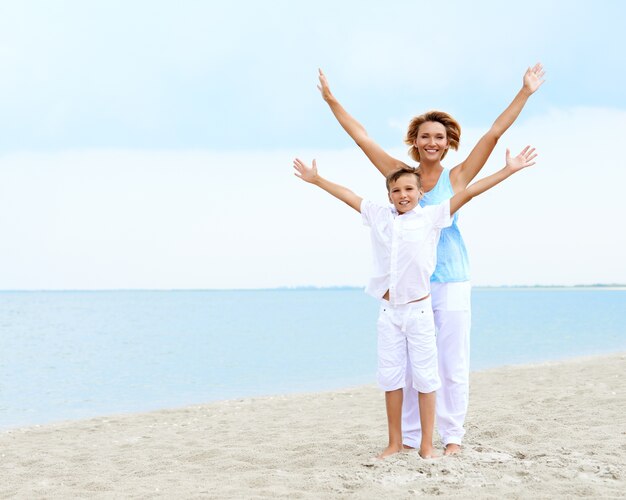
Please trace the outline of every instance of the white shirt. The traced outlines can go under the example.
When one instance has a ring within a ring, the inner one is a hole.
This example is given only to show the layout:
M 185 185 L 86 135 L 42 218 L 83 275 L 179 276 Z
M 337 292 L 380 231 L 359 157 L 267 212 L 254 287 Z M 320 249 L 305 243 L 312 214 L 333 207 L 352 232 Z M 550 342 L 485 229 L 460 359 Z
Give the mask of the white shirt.
M 383 206 L 364 199 L 360 208 L 364 224 L 370 227 L 373 255 L 373 273 L 365 292 L 379 300 L 389 289 L 389 300 L 392 305 L 401 305 L 425 297 L 430 293 L 430 278 L 435 269 L 437 246 L 441 229 L 452 224 L 449 199 L 437 205 L 422 207 L 418 205 L 413 210 L 399 215 L 394 206 Z

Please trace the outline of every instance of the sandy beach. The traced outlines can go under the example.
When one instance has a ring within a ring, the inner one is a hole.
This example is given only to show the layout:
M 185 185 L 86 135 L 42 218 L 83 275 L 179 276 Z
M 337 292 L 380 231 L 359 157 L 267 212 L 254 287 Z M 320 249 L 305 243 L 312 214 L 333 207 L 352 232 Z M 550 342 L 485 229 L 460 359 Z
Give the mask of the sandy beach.
M 386 443 L 386 424 L 382 394 L 374 385 L 332 392 L 245 399 L 140 414 L 104 417 L 0 432 L 0 498 L 276 498 L 403 498 L 444 496 L 462 498 L 624 498 L 626 494 L 626 353 L 561 362 L 502 368 L 472 374 L 470 407 L 465 445 L 461 455 L 426 461 L 410 450 L 382 461 L 372 458 Z

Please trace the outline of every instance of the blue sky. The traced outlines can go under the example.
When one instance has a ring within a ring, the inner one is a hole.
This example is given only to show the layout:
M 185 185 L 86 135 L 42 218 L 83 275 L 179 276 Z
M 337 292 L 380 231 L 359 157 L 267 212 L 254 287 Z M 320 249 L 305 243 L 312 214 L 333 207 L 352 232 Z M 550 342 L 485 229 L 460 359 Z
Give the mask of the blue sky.
M 495 109 L 505 103 L 518 79 L 519 68 L 540 59 L 549 71 L 548 78 L 563 84 L 545 88 L 528 115 L 538 113 L 548 105 L 563 107 L 577 106 L 626 107 L 626 93 L 622 91 L 626 62 L 615 51 L 624 46 L 623 25 L 626 9 L 620 1 L 582 2 L 526 2 L 509 15 L 498 2 L 446 2 L 446 11 L 431 2 L 411 1 L 378 2 L 202 1 L 84 1 L 5 2 L 0 9 L 0 59 L 3 67 L 0 99 L 2 150 L 48 150 L 74 148 L 204 148 L 234 151 L 291 147 L 337 147 L 347 144 L 320 108 L 314 84 L 315 68 L 322 66 L 355 114 L 370 125 L 372 135 L 393 146 L 399 133 L 388 125 L 391 120 L 404 120 L 425 106 L 450 110 L 466 126 L 487 126 Z
M 291 178 L 292 156 L 319 157 L 322 171 L 370 197 L 380 196 L 381 180 L 335 122 L 316 90 L 316 68 L 323 67 L 335 94 L 382 145 L 404 160 L 403 130 L 410 117 L 433 107 L 451 112 L 463 126 L 462 150 L 446 164 L 455 165 L 515 95 L 526 67 L 540 60 L 547 69 L 547 82 L 531 100 L 486 167 L 486 173 L 500 166 L 506 145 L 518 150 L 529 142 L 540 148 L 541 165 L 466 210 L 464 233 L 469 245 L 476 284 L 626 282 L 624 231 L 619 228 L 625 212 L 619 188 L 625 181 L 626 164 L 620 148 L 626 123 L 626 60 L 618 54 L 626 46 L 624 2 L 532 1 L 505 7 L 499 2 L 383 2 L 195 1 L 27 1 L 0 4 L 0 231 L 6 243 L 0 251 L 0 288 L 208 288 L 364 284 L 369 264 L 366 233 L 351 213 Z M 504 221 L 495 217 L 511 199 L 518 202 Z M 586 222 L 586 236 L 566 213 Z M 603 186 L 596 196 L 586 183 L 595 181 Z M 560 219 L 548 228 L 546 211 Z M 524 213 L 518 205 L 528 202 L 530 189 L 532 202 Z M 501 246 L 502 228 L 511 247 Z

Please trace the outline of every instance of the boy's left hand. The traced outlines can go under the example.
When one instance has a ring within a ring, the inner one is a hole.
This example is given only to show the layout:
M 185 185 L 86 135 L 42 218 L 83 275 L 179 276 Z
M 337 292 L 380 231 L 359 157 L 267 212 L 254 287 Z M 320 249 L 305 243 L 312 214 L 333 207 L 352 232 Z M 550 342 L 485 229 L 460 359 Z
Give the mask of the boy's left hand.
M 510 151 L 507 147 L 506 154 L 506 165 L 513 173 L 518 171 L 524 168 L 532 166 L 536 163 L 534 160 L 537 156 L 535 152 L 535 148 L 531 148 L 531 146 L 526 146 L 517 156 L 513 157 L 510 156 Z

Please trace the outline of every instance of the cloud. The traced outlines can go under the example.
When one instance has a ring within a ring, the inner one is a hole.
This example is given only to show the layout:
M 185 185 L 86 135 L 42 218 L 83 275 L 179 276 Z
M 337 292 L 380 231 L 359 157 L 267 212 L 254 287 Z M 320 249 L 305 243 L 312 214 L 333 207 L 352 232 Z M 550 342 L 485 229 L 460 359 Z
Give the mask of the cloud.
M 626 75 L 625 63 L 606 48 L 624 46 L 624 34 L 619 24 L 625 9 L 618 1 L 590 11 L 583 2 L 526 2 L 513 19 L 494 2 L 447 2 L 444 10 L 413 1 L 396 1 L 383 7 L 376 1 L 306 4 L 283 1 L 185 2 L 178 6 L 166 1 L 23 2 L 3 4 L 0 17 L 0 60 L 4 75 L 0 81 L 1 151 L 144 148 L 233 150 L 323 146 L 327 148 L 342 147 L 334 128 L 325 125 L 315 87 L 317 66 L 324 67 L 339 98 L 384 144 L 394 144 L 387 121 L 434 107 L 450 110 L 466 125 L 481 125 L 492 116 L 489 110 L 506 104 L 520 85 L 524 68 L 540 58 L 546 65 L 551 82 L 534 100 L 542 110 L 552 103 L 564 108 L 583 103 L 594 106 L 626 107 L 620 83 Z M 588 70 L 591 59 L 596 70 Z
M 348 150 L 294 151 L 223 153 L 199 150 L 179 151 L 82 151 L 5 155 L 0 161 L 0 230 L 4 239 L 0 254 L 0 272 L 4 289 L 197 288 L 244 288 L 313 285 L 364 285 L 370 268 L 369 236 L 358 214 L 319 190 L 293 177 L 290 164 L 295 154 L 308 161 L 316 156 L 321 173 L 365 196 L 386 202 L 383 179 L 356 147 Z M 473 201 L 461 211 L 461 227 L 470 252 L 473 280 L 477 284 L 566 284 L 626 281 L 626 241 L 621 222 L 626 214 L 621 190 L 626 180 L 626 161 L 615 149 L 626 126 L 626 111 L 586 108 L 556 109 L 515 125 L 501 141 L 484 170 L 485 175 L 502 166 L 506 146 L 516 152 L 529 142 L 540 152 L 538 164 Z M 461 151 L 445 159 L 449 166 L 461 160 L 484 130 L 465 129 Z M 390 152 L 406 159 L 404 146 Z
M 500 165 L 507 145 L 515 152 L 528 143 L 536 146 L 539 153 L 537 165 L 474 201 L 464 211 L 464 233 L 471 251 L 475 282 L 485 284 L 562 284 L 626 282 L 626 267 L 622 260 L 626 249 L 626 233 L 618 228 L 626 214 L 621 187 L 626 179 L 626 161 L 615 146 L 620 143 L 621 132 L 626 126 L 626 112 L 621 110 L 589 108 L 554 109 L 542 116 L 537 116 L 516 126 L 503 137 L 490 162 L 492 169 Z

